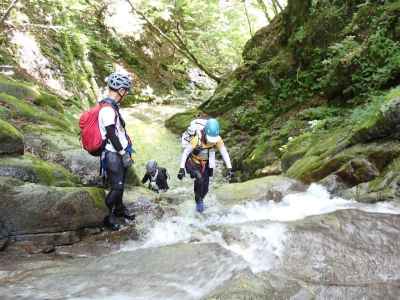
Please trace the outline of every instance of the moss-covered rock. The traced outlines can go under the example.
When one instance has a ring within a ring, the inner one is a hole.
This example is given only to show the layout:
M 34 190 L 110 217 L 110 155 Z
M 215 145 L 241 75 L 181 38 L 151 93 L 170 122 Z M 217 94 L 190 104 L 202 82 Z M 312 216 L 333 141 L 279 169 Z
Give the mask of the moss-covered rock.
M 25 184 L 13 188 L 10 192 L 6 192 L 2 194 L 3 200 L 0 204 L 1 211 L 0 222 L 6 224 L 6 229 L 9 235 L 20 235 L 40 233 L 51 233 L 77 230 L 81 228 L 101 225 L 107 212 L 104 202 L 104 191 L 93 188 L 80 188 L 50 187 L 34 184 Z
M 22 133 L 17 129 L 13 126 L 7 122 L 0 119 L 0 154 L 24 154 L 24 142 Z
M 28 122 L 49 124 L 50 125 L 56 126 L 63 130 L 74 131 L 74 126 L 66 121 L 61 114 L 53 116 L 30 103 L 25 101 L 3 93 L 0 93 L 0 102 L 8 107 L 11 112 L 13 118 L 20 118 Z
M 304 191 L 305 187 L 297 181 L 283 176 L 270 176 L 266 177 L 255 179 L 240 183 L 235 183 L 223 186 L 219 188 L 215 191 L 218 201 L 222 204 L 229 207 L 235 205 L 242 204 L 248 201 L 272 200 L 274 193 L 278 193 L 281 197 L 295 191 Z
M 29 83 L 13 80 L 9 78 L 2 75 L 0 75 L 0 93 L 4 93 L 15 97 L 20 99 L 24 99 L 29 101 L 33 101 L 38 97 L 40 96 L 40 93 L 29 84 Z
M 43 92 L 38 96 L 38 97 L 34 99 L 34 104 L 45 107 L 50 107 L 56 110 L 56 111 L 63 112 L 64 110 L 63 104 L 57 96 Z
M 79 183 L 79 179 L 64 168 L 59 165 L 41 160 L 30 155 L 26 155 L 19 157 L 4 157 L 0 158 L 0 176 L 9 176 L 24 181 L 52 186 L 75 186 Z
M 183 113 L 179 113 L 167 120 L 165 124 L 167 128 L 168 128 L 173 132 L 177 134 L 180 134 L 184 132 L 190 124 L 190 122 L 198 116 L 199 112 L 197 109 L 195 109 Z

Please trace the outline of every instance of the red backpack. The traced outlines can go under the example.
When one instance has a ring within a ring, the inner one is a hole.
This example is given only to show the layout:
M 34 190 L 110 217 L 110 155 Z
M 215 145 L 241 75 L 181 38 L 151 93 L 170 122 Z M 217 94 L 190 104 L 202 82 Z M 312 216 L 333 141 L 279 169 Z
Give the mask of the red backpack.
M 113 107 L 107 103 L 100 103 L 95 106 L 89 110 L 84 112 L 81 116 L 79 120 L 79 126 L 81 130 L 81 142 L 84 149 L 90 154 L 94 156 L 100 156 L 105 146 L 106 140 L 103 140 L 101 134 L 98 120 L 100 109 L 106 106 Z

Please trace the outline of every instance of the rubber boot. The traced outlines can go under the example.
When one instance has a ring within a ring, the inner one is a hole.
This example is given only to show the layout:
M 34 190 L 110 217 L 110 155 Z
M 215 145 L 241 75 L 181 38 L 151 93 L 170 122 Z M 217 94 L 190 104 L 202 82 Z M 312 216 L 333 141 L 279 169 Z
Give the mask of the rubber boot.
M 200 213 L 202 213 L 204 210 L 204 203 L 202 199 L 200 199 L 196 201 L 196 211 Z
M 113 211 L 109 214 L 109 215 L 105 217 L 104 221 L 104 225 L 108 228 L 114 231 L 118 231 L 120 229 L 120 225 L 116 222 L 116 218 Z

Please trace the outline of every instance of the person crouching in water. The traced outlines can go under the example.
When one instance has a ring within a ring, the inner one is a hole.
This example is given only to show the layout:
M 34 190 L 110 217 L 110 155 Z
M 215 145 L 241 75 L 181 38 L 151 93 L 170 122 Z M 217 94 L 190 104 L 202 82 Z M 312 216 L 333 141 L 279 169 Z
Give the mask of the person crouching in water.
M 107 79 L 107 84 L 109 89 L 107 97 L 99 102 L 104 106 L 100 109 L 98 118 L 100 131 L 105 144 L 104 150 L 101 155 L 102 167 L 102 171 L 106 176 L 111 188 L 105 199 L 105 203 L 109 210 L 109 214 L 104 221 L 105 225 L 113 230 L 119 230 L 120 226 L 116 221 L 116 217 L 123 217 L 132 221 L 135 216 L 130 214 L 122 202 L 127 169 L 132 166 L 133 162 L 131 157 L 132 151 L 132 143 L 125 129 L 125 123 L 119 111 L 119 106 L 130 89 L 132 85 L 132 81 L 128 75 L 117 73 L 113 73 Z
M 200 213 L 204 211 L 204 199 L 208 192 L 209 186 L 209 177 L 213 177 L 213 168 L 210 167 L 209 160 L 211 150 L 216 149 L 220 152 L 227 168 L 227 176 L 229 180 L 233 175 L 232 167 L 230 157 L 222 139 L 219 134 L 220 132 L 219 122 L 215 119 L 209 119 L 206 123 L 205 127 L 196 134 L 188 145 L 184 148 L 181 159 L 180 168 L 177 176 L 181 181 L 185 175 L 185 169 L 188 174 L 190 174 L 190 177 L 195 179 L 194 184 L 194 189 L 196 206 L 196 210 Z
M 169 176 L 166 169 L 158 166 L 157 162 L 155 160 L 151 160 L 147 162 L 146 167 L 146 172 L 142 180 L 143 185 L 144 184 L 148 181 L 149 181 L 149 186 L 148 184 L 149 189 L 150 189 L 158 193 L 167 191 L 169 189 L 168 182 Z

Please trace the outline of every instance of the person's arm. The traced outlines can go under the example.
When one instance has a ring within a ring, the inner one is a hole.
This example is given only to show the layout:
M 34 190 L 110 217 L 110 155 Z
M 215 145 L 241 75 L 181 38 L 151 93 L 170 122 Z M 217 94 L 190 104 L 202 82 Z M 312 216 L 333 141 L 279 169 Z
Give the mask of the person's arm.
M 142 184 L 144 184 L 149 180 L 150 176 L 148 173 L 146 173 L 143 178 L 142 180 Z
M 187 145 L 184 149 L 182 153 L 180 165 L 181 170 L 183 168 L 184 170 L 186 162 L 188 157 L 192 151 L 192 145 Z
M 222 140 L 222 139 L 218 142 L 217 146 L 222 156 L 224 161 L 227 168 L 228 169 L 232 169 L 232 166 L 229 154 Z
M 106 138 L 110 141 L 114 148 L 117 152 L 119 152 L 124 149 L 123 148 L 119 139 L 116 135 L 115 132 L 115 124 L 104 127 L 106 130 Z

